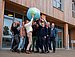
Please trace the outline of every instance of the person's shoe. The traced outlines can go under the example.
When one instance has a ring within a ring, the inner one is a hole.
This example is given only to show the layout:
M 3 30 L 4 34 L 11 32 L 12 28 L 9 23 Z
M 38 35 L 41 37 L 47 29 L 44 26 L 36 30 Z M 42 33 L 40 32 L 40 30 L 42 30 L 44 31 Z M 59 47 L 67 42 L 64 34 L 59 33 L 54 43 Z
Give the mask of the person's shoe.
M 31 53 L 35 51 L 31 50 L 28 52 L 32 52 Z
M 24 49 L 21 49 L 21 52 L 24 53 Z
M 20 53 L 20 51 L 21 50 L 17 49 L 17 53 Z
M 27 50 L 26 53 L 27 54 L 31 54 L 31 52 Z
M 12 51 L 12 49 L 9 50 Z
M 55 53 L 55 51 L 52 52 Z
M 13 49 L 10 49 L 10 51 L 13 51 Z
M 46 51 L 46 53 L 49 53 L 49 51 Z
M 16 51 L 12 49 L 12 52 L 14 52 Z

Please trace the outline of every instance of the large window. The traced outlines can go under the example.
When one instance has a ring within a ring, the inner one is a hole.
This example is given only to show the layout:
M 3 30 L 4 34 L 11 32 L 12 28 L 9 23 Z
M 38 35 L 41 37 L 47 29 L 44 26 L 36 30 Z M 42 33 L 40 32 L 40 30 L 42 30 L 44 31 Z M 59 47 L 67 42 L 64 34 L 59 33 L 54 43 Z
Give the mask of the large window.
M 75 19 L 75 1 L 73 0 L 72 1 L 72 17 L 74 17 Z
M 4 23 L 3 30 L 3 34 L 2 45 L 3 49 L 4 47 L 9 48 L 11 45 L 11 34 L 12 34 L 10 30 L 10 26 L 12 25 L 13 20 L 6 17 L 4 17 Z
M 62 0 L 53 0 L 53 6 L 59 9 L 59 10 L 63 10 L 62 3 L 63 5 Z

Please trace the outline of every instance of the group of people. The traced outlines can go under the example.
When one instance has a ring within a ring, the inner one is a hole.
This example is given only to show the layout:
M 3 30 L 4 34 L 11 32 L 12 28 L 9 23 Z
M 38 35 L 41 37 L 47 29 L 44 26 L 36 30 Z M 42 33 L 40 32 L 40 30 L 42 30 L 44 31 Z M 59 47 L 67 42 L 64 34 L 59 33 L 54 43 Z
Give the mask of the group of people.
M 53 53 L 55 53 L 55 49 L 56 51 L 55 47 L 56 43 L 55 39 L 57 34 L 57 31 L 55 27 L 55 25 L 53 22 L 50 26 L 50 22 L 47 22 L 46 19 L 42 18 L 42 17 L 41 15 L 40 19 L 34 21 L 34 15 L 32 15 L 32 19 L 30 21 L 28 20 L 23 21 L 21 26 L 20 22 L 18 22 L 18 21 L 13 23 L 11 27 L 12 37 L 11 51 L 14 52 L 19 52 L 17 53 L 24 52 L 27 54 L 30 54 L 31 52 L 40 53 L 38 52 L 43 53 L 49 53 L 49 51 L 53 49 Z M 53 45 L 53 48 L 52 47 Z

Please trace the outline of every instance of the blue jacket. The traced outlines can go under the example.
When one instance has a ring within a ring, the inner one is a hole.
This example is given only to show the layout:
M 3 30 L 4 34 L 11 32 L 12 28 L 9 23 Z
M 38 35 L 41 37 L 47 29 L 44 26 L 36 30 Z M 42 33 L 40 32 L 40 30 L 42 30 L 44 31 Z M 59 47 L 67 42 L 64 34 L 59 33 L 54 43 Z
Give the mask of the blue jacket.
M 52 29 L 54 30 L 49 29 L 51 30 L 50 35 L 50 37 L 56 38 L 57 32 L 56 28 Z

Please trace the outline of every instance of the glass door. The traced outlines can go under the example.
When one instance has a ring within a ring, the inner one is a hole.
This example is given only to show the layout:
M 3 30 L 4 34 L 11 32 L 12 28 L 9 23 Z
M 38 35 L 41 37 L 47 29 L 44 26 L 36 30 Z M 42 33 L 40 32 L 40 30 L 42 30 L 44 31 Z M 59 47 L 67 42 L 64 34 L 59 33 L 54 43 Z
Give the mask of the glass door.
M 56 48 L 63 48 L 63 30 L 61 29 L 57 29 L 58 31 L 56 39 Z
M 2 48 L 10 48 L 11 47 L 11 43 L 12 39 L 11 34 L 12 34 L 10 30 L 11 26 L 13 22 L 13 17 L 10 17 L 6 15 L 4 15 L 4 21 L 3 30 L 2 43 Z

